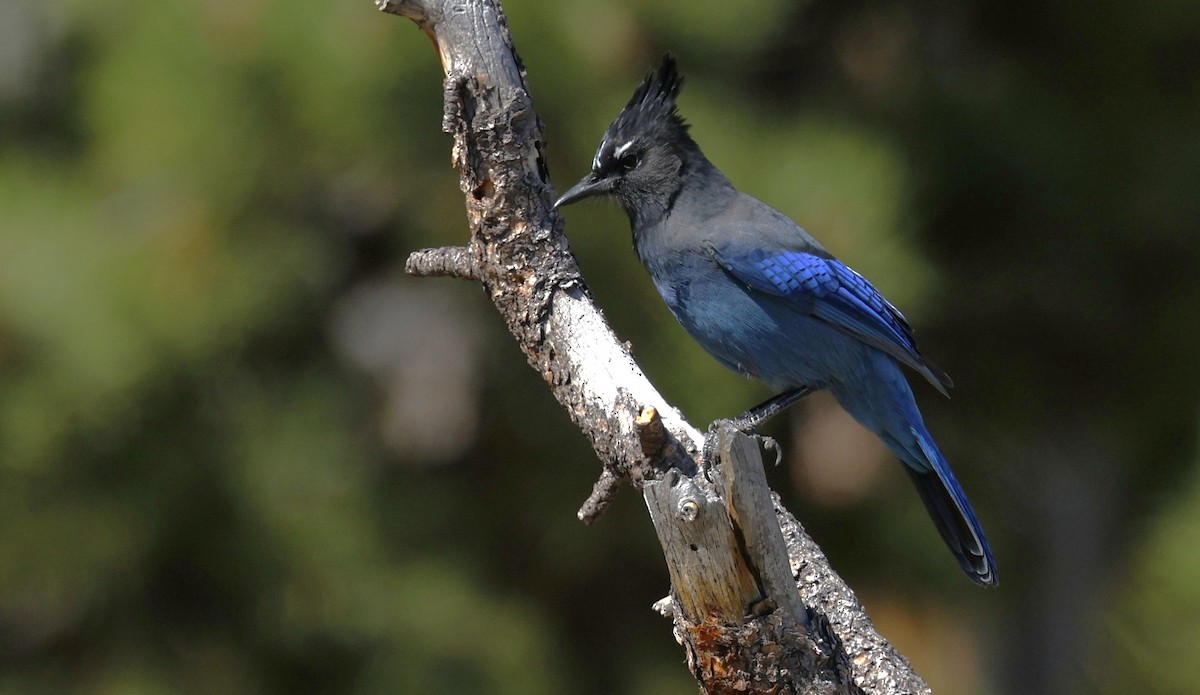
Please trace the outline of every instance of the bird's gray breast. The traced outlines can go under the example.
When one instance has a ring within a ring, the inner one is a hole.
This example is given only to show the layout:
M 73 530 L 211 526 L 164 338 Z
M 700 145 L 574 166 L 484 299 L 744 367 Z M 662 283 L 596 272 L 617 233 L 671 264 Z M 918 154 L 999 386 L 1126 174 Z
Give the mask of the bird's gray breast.
M 747 340 L 757 342 L 766 327 L 756 317 L 761 317 L 761 309 L 743 289 L 731 280 L 710 255 L 698 248 L 693 250 L 662 250 L 643 255 L 642 259 L 655 287 L 677 321 L 707 352 L 727 367 L 748 376 L 759 376 L 760 370 L 745 350 Z M 746 326 L 748 318 L 755 325 Z

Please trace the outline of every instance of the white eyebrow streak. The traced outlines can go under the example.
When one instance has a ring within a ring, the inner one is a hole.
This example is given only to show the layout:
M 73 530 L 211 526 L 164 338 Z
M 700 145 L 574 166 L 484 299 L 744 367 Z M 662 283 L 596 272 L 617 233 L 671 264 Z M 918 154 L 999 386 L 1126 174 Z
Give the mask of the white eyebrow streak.
M 594 156 L 593 163 L 593 170 L 599 170 L 601 166 L 600 159 L 601 154 L 608 145 L 608 141 L 607 137 L 603 137 L 601 142 Z
M 625 151 L 630 148 L 634 141 L 629 141 L 617 148 L 614 153 L 614 158 L 620 158 Z

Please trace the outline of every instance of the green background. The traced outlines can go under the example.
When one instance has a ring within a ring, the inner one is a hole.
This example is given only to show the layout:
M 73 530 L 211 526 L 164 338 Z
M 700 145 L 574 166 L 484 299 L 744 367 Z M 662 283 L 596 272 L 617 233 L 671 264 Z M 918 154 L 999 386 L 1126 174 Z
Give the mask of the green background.
M 428 40 L 408 21 L 376 12 L 371 2 L 5 0 L 0 6 L 0 693 L 694 693 L 668 624 L 649 609 L 669 588 L 658 546 L 638 496 L 627 489 L 596 527 L 574 519 L 599 467 L 587 444 L 530 369 L 478 288 L 448 280 L 410 280 L 401 271 L 408 251 L 465 240 L 465 217 L 441 121 L 441 71 Z M 911 318 L 926 353 L 957 380 L 952 401 L 913 381 L 928 421 L 974 502 L 999 558 L 1001 588 L 983 592 L 961 576 L 892 457 L 825 398 L 813 398 L 770 427 L 789 455 L 769 476 L 889 637 L 940 693 L 1200 692 L 1200 486 L 1196 429 L 1200 409 L 1200 4 L 1168 0 L 1148 3 L 844 1 L 665 2 L 509 1 L 505 6 L 547 134 L 553 183 L 561 192 L 585 172 L 601 133 L 660 54 L 673 50 L 689 80 L 679 104 L 704 150 L 740 187 L 788 213 L 882 289 Z M 768 394 L 712 362 L 670 318 L 631 252 L 627 221 L 613 204 L 592 203 L 567 210 L 567 234 L 599 303 L 662 392 L 697 424 L 739 412 Z

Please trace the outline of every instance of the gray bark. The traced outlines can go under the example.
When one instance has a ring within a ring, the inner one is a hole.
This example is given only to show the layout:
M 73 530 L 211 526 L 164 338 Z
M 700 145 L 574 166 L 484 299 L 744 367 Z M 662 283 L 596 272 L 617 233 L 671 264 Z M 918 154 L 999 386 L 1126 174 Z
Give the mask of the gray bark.
M 622 479 L 641 489 L 668 566 L 673 591 L 655 606 L 674 621 L 674 634 L 687 652 L 689 666 L 704 693 L 928 693 L 928 687 L 874 628 L 860 604 L 802 528 L 767 486 L 757 442 L 726 427 L 717 431 L 717 461 L 698 460 L 704 438 L 654 389 L 593 303 L 551 205 L 552 193 L 542 156 L 542 124 L 532 104 L 499 0 L 376 0 L 381 10 L 411 18 L 432 39 L 446 73 L 443 129 L 454 136 L 452 155 L 466 203 L 470 237 L 466 246 L 423 250 L 411 254 L 405 269 L 415 276 L 458 276 L 481 284 L 529 361 L 595 449 L 604 470 L 578 516 L 587 523 L 597 518 Z

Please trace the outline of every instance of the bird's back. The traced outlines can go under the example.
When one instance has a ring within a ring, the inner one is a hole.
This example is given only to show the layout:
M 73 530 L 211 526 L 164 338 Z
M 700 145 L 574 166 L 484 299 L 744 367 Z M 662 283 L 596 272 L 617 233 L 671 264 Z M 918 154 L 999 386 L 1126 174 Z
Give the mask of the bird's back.
M 804 229 L 789 217 L 771 206 L 747 194 L 738 192 L 730 204 L 717 214 L 710 217 L 706 226 L 709 243 L 805 252 L 824 257 L 831 257 L 821 244 Z

